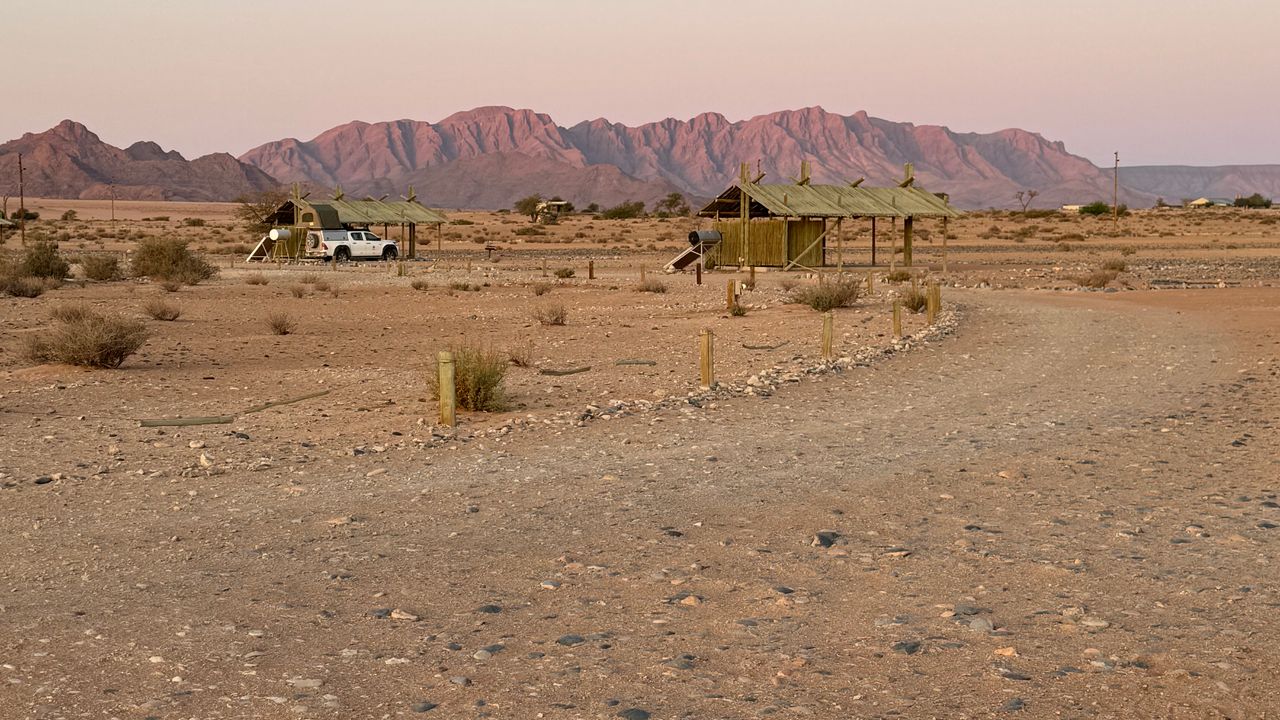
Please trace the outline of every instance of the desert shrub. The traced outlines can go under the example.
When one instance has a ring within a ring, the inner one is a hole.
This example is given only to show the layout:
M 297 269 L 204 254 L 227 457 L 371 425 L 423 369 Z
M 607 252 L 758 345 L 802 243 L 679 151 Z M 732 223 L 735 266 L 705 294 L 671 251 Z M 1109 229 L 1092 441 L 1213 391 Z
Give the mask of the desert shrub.
M 420 291 L 424 291 L 429 290 L 430 284 L 426 279 L 420 278 L 410 281 L 410 287 L 415 290 Z
M 298 282 L 305 284 L 316 284 L 320 279 L 319 275 L 315 273 L 304 273 L 298 277 Z
M 146 302 L 142 308 L 144 313 L 156 320 L 165 321 L 172 321 L 177 319 L 181 315 L 181 311 L 177 306 L 166 301 L 158 297 L 154 297 Z
M 313 289 L 317 292 L 321 292 L 321 293 L 330 291 L 332 287 L 328 281 L 322 280 L 317 280 L 313 285 Z
M 22 354 L 30 361 L 39 363 L 54 362 L 93 367 L 115 368 L 141 347 L 150 335 L 143 322 L 114 315 L 103 314 L 82 306 L 71 309 L 60 309 L 56 314 L 54 328 L 47 333 L 26 338 Z
M 1125 246 L 1119 249 L 1122 256 L 1127 257 L 1134 255 L 1138 252 L 1135 246 Z
M 1086 240 L 1083 234 L 1072 232 L 1074 233 L 1065 233 L 1057 238 L 1057 242 L 1077 242 Z
M 542 236 L 548 234 L 540 227 L 535 225 L 520 228 L 513 230 L 513 234 L 517 236 Z
M 635 286 L 635 290 L 639 292 L 656 293 L 661 294 L 667 292 L 667 285 L 659 280 L 654 278 L 646 278 L 644 281 Z
M 575 273 L 574 269 L 570 268 L 559 268 L 554 271 L 555 278 L 564 279 L 568 279 L 574 277 Z
M 791 301 L 807 305 L 813 309 L 823 312 L 852 304 L 860 295 L 862 285 L 856 281 L 846 278 L 820 284 L 807 286 L 798 289 L 791 294 Z
M 457 291 L 480 291 L 482 286 L 476 285 L 463 281 L 454 281 L 449 283 L 449 289 Z
M 450 225 L 458 226 L 462 226 L 475 225 L 474 221 L 472 221 L 465 219 L 456 219 L 448 221 Z
M 1109 270 L 1103 269 L 1094 271 L 1088 275 L 1078 276 L 1072 278 L 1079 286 L 1098 289 L 1104 288 L 1117 277 L 1119 273 L 1114 270 Z
M 187 240 L 149 237 L 141 240 L 132 258 L 132 271 L 135 276 L 179 282 L 188 285 L 195 285 L 216 275 L 218 271 L 216 267 L 191 252 Z
M 39 219 L 39 213 L 22 208 L 17 208 L 9 217 L 10 220 L 15 221 L 23 220 L 32 221 Z
M 259 286 L 263 286 L 267 285 L 269 281 L 267 277 L 260 273 L 255 272 L 246 276 L 244 280 L 245 284 Z
M 69 271 L 70 267 L 66 260 L 61 256 L 55 243 L 44 241 L 39 241 L 29 246 L 21 258 L 16 268 L 15 275 L 42 278 L 55 278 L 60 279 L 66 277 Z
M 1259 193 L 1254 193 L 1247 197 L 1237 197 L 1233 203 L 1236 208 L 1270 208 L 1273 204 L 1272 200 L 1263 196 Z
M 911 279 L 912 275 L 909 271 L 903 270 L 896 270 L 885 275 L 885 281 L 898 283 L 907 281 Z
M 1000 235 L 1001 231 L 1000 227 L 994 224 L 990 226 L 978 236 L 981 239 L 987 240 L 995 238 Z
M 98 281 L 107 281 L 119 279 L 121 275 L 118 258 L 113 256 L 105 255 L 89 255 L 81 258 L 80 263 L 86 278 Z
M 66 323 L 79 323 L 96 314 L 86 303 L 74 303 L 72 304 L 62 305 L 56 306 L 50 310 L 50 316 L 55 322 Z
M 526 342 L 524 344 L 512 347 L 507 350 L 508 359 L 512 365 L 523 368 L 532 367 L 534 360 L 534 346 L 532 342 Z
M 454 363 L 455 398 L 458 405 L 467 410 L 490 412 L 503 410 L 507 406 L 503 384 L 509 367 L 510 358 L 507 354 L 470 346 L 464 346 L 452 349 Z M 428 376 L 428 384 L 435 398 L 439 399 L 438 368 L 434 367 Z
M 926 292 L 917 287 L 913 287 L 905 291 L 901 298 L 902 306 L 914 313 L 922 312 L 926 308 L 928 300 Z
M 1061 252 L 1070 252 L 1072 249 L 1070 245 L 1064 242 L 1058 242 L 1056 245 L 1056 249 Z
M 532 285 L 532 290 L 535 296 L 542 296 L 552 291 L 555 286 L 553 283 L 545 282 L 539 282 Z
M 1051 209 L 1029 209 L 1022 212 L 1022 216 L 1026 218 L 1036 219 L 1040 219 L 1058 215 L 1058 211 Z
M 531 316 L 544 326 L 562 326 L 566 324 L 568 315 L 567 308 L 561 304 L 554 304 L 536 308 L 531 311 Z
M 779 287 L 785 292 L 789 292 L 798 287 L 799 283 L 796 279 L 788 277 L 780 280 L 779 283 Z
M 739 303 L 734 303 L 729 310 L 730 315 L 736 317 L 746 316 L 747 312 L 747 307 Z
M 274 312 L 265 317 L 265 323 L 268 329 L 272 334 L 281 336 L 288 335 L 294 332 L 297 327 L 297 323 L 289 314 L 282 312 Z
M 294 284 L 289 287 L 289 291 L 292 296 L 296 298 L 301 298 L 306 296 L 308 291 L 305 285 L 299 284 Z
M 64 222 L 72 222 L 76 220 L 78 215 L 77 211 L 73 209 L 69 209 L 64 212 L 60 215 L 60 220 Z
M 1121 259 L 1116 258 L 1105 260 L 1101 265 L 1102 270 L 1114 271 L 1119 273 L 1127 271 L 1127 263 Z
M 206 225 L 206 221 L 201 218 L 192 218 L 184 218 L 183 222 L 184 226 L 191 227 L 203 227 Z
M 162 280 L 159 284 L 163 291 L 171 293 L 178 292 L 182 286 L 182 283 L 176 280 Z
M 1104 202 L 1100 201 L 1096 201 L 1080 207 L 1079 213 L 1083 215 L 1099 216 L 1104 215 L 1111 214 L 1111 206 Z
M 643 217 L 646 205 L 641 201 L 625 201 L 615 206 L 604 210 L 600 215 L 605 219 L 629 219 Z
M 31 298 L 39 297 L 48 289 L 45 279 L 27 276 L 5 276 L 0 278 L 0 290 L 6 294 L 14 297 Z

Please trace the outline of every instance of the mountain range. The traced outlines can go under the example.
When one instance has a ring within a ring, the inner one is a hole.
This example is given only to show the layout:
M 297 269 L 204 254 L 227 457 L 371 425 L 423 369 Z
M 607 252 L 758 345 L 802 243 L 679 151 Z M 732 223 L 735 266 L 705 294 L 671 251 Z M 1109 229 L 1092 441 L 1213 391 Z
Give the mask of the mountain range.
M 286 139 L 265 143 L 236 158 L 222 152 L 191 160 L 146 141 L 122 149 L 106 144 L 84 126 L 69 120 L 51 129 L 0 145 L 0 177 L 16 178 L 16 155 L 23 152 L 28 196 L 103 198 L 112 193 L 123 199 L 226 200 L 281 184 L 299 182 L 322 193 L 340 186 L 351 196 L 401 196 L 411 184 L 427 204 L 450 208 L 501 208 L 528 194 L 558 195 L 582 206 L 593 201 L 605 207 L 625 200 L 654 201 L 675 190 L 696 199 L 711 198 L 735 181 L 742 161 L 765 173 L 765 182 L 788 182 L 798 171 L 801 160 L 809 159 L 814 183 L 846 183 L 863 177 L 870 186 L 900 181 L 906 161 L 913 163 L 918 186 L 946 194 L 960 207 L 1013 207 L 1019 190 L 1036 190 L 1035 208 L 1111 198 L 1113 173 L 1067 151 L 1064 144 L 1018 128 L 988 133 L 957 133 L 945 127 L 894 122 L 859 112 L 845 117 L 816 107 L 772 113 L 733 123 L 718 113 L 704 113 L 686 121 L 671 119 L 632 127 L 599 119 L 562 127 L 544 113 L 496 106 L 456 113 L 440 121 L 349 122 L 308 140 Z M 1121 167 L 1121 201 L 1137 207 L 1198 196 L 1280 195 L 1280 165 L 1205 167 L 1157 166 Z

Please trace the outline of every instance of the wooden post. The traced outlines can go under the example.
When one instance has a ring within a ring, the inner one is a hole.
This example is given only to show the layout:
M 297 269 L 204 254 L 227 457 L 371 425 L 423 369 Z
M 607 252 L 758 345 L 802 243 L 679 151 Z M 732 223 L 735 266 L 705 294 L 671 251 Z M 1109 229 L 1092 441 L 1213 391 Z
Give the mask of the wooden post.
M 893 333 L 895 338 L 902 338 L 901 313 L 901 301 L 895 298 L 892 308 Z
M 891 254 L 890 269 L 891 273 L 896 272 L 897 243 L 896 224 L 896 217 L 894 220 L 894 226 L 891 230 Z
M 913 224 L 913 217 L 909 216 L 904 219 L 903 232 L 903 236 L 904 244 L 903 249 L 904 267 L 912 267 Z
M 822 339 L 822 358 L 825 360 L 830 360 L 833 354 L 832 350 L 833 338 L 833 311 L 827 311 L 823 316 Z
M 943 236 L 942 243 L 942 270 L 945 275 L 948 271 L 947 247 L 948 239 L 948 218 L 944 216 L 942 223 L 942 232 Z
M 710 329 L 703 329 L 700 333 L 700 384 L 703 389 L 709 389 L 714 381 L 714 335 Z
M 696 283 L 699 287 L 702 283 L 702 263 L 700 259 L 695 265 Z
M 588 270 L 588 280 L 594 280 L 595 278 L 594 261 L 589 259 Z
M 837 218 L 837 263 L 839 272 L 843 272 L 843 235 L 844 233 L 842 223 L 843 218 Z
M 335 256 L 331 256 L 331 270 L 336 272 L 338 265 L 337 259 L 335 254 Z
M 542 277 L 548 277 L 547 266 L 547 262 L 545 256 L 542 260 L 542 268 L 541 266 Z
M 440 410 L 439 419 L 441 425 L 451 427 L 455 425 L 456 418 L 455 369 L 453 353 L 441 350 L 438 354 L 437 366 Z
M 640 269 L 640 283 L 643 285 L 646 281 L 646 271 L 643 265 Z
M 436 223 L 437 237 L 437 246 L 438 254 L 442 254 L 442 223 Z
M 756 286 L 756 268 L 753 264 L 750 268 L 749 273 L 748 289 L 754 290 Z
M 876 232 L 876 217 L 871 217 L 871 264 L 874 268 L 876 264 L 876 247 L 877 243 Z
M 727 285 L 726 308 L 731 311 L 737 302 L 737 295 L 736 280 L 730 279 Z
M 935 287 L 933 283 L 928 283 L 926 290 L 926 323 L 931 326 L 934 324 L 936 314 L 935 297 Z
M 472 269 L 472 264 L 471 259 L 467 261 L 466 271 L 469 275 L 471 273 Z
M 868 295 L 874 293 L 874 271 L 868 271 L 866 278 L 867 291 Z

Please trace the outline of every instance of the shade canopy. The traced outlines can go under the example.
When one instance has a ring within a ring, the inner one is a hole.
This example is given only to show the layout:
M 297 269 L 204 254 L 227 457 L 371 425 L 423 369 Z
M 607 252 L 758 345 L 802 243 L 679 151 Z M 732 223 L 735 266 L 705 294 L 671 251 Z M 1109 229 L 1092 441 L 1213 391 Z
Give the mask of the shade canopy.
M 751 218 L 776 217 L 842 218 L 862 217 L 959 217 L 960 213 L 952 208 L 942 197 L 915 187 L 867 187 L 843 185 L 786 184 L 764 184 L 739 182 L 724 191 L 698 213 L 705 217 L 739 217 L 744 195 L 748 199 Z

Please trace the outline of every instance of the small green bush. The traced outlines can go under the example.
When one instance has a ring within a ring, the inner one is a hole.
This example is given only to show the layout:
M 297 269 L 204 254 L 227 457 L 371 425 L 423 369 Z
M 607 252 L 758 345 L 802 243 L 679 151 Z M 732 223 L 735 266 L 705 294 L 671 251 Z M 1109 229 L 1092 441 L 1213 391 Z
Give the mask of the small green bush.
M 98 281 L 107 281 L 116 280 L 122 277 L 118 258 L 110 255 L 89 255 L 80 258 L 80 264 L 87 279 Z
M 559 268 L 554 271 L 555 278 L 566 279 L 573 278 L 575 274 L 574 268 Z
M 512 358 L 510 354 L 466 346 L 452 349 L 454 361 L 455 397 L 459 407 L 472 411 L 491 412 L 504 410 L 507 406 L 504 388 L 505 378 Z M 438 368 L 434 366 L 426 379 L 435 399 L 439 400 Z
M 645 203 L 641 201 L 625 201 L 615 206 L 607 209 L 601 213 L 601 217 L 605 219 L 630 219 L 642 217 L 645 211 Z
M 60 215 L 60 220 L 64 222 L 72 222 L 76 220 L 78 214 L 76 210 L 72 209 L 68 209 Z
M 70 269 L 69 263 L 58 253 L 58 246 L 54 243 L 46 241 L 39 241 L 28 247 L 18 264 L 15 275 L 20 276 L 61 279 L 67 276 Z
M 187 240 L 158 238 L 151 237 L 141 240 L 132 259 L 132 271 L 135 276 L 172 281 L 188 285 L 195 285 L 204 280 L 210 279 L 218 273 L 218 269 L 190 251 Z
M 205 219 L 201 218 L 189 218 L 191 217 L 183 219 L 183 224 L 188 227 L 204 227 L 206 223 Z

